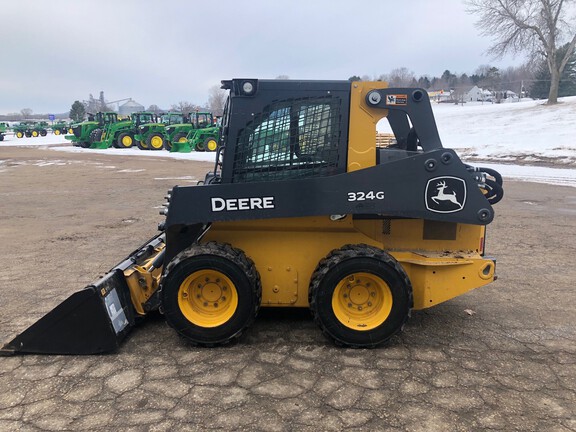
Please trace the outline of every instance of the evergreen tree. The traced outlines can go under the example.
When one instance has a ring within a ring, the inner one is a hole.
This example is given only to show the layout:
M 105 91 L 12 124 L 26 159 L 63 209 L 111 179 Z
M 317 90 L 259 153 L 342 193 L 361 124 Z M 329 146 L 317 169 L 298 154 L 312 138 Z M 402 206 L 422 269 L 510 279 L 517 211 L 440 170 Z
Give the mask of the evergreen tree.
M 86 113 L 84 105 L 79 101 L 77 100 L 72 104 L 69 116 L 74 122 L 79 122 L 83 121 L 84 118 Z
M 535 75 L 535 81 L 530 89 L 530 96 L 534 98 L 543 99 L 547 98 L 549 93 L 551 82 L 551 75 L 546 60 L 542 60 L 539 65 Z M 560 78 L 558 92 L 558 96 L 560 97 L 576 95 L 576 52 L 569 59 Z M 567 44 L 558 49 L 558 54 L 557 61 L 559 61 L 565 54 L 569 46 Z

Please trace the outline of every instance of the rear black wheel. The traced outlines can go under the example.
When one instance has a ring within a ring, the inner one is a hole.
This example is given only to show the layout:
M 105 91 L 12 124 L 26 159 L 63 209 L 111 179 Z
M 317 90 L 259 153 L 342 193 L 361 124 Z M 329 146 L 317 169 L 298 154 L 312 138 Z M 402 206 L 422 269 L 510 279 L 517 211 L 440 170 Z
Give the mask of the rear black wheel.
M 43 129 L 40 131 L 40 135 L 43 136 L 47 136 L 47 130 Z
M 32 132 L 30 131 L 26 131 L 25 134 L 26 137 L 32 137 Z
M 114 146 L 118 148 L 131 148 L 134 144 L 134 139 L 131 133 L 121 133 L 116 140 Z
M 195 245 L 177 255 L 166 268 L 166 274 L 161 293 L 163 310 L 167 321 L 179 334 L 194 344 L 208 346 L 224 344 L 238 338 L 247 327 L 254 321 L 260 306 L 262 291 L 260 278 L 253 262 L 242 251 L 227 244 L 210 242 L 205 244 Z
M 158 133 L 152 133 L 148 138 L 146 141 L 147 147 L 151 150 L 160 150 L 164 148 L 164 138 L 162 134 Z
M 398 262 L 386 252 L 372 246 L 364 245 L 348 245 L 332 252 L 320 262 L 312 277 L 309 294 L 310 308 L 317 323 L 325 335 L 340 345 L 355 347 L 374 347 L 388 342 L 392 336 L 401 331 L 409 316 L 413 301 L 411 284 L 406 274 Z
M 172 147 L 172 145 L 169 139 L 165 139 L 163 145 L 164 149 L 168 151 L 171 151 Z

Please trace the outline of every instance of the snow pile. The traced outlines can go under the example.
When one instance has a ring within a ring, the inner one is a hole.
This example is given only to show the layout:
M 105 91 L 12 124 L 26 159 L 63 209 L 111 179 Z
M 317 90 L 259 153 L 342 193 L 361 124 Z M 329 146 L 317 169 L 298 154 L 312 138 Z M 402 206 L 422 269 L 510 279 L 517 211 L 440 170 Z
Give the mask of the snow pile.
M 536 163 L 541 162 L 576 167 L 576 97 L 561 98 L 561 103 L 554 106 L 545 106 L 543 101 L 527 101 L 498 104 L 466 104 L 457 106 L 453 104 L 434 104 L 433 108 L 443 146 L 455 149 L 462 158 L 506 162 Z

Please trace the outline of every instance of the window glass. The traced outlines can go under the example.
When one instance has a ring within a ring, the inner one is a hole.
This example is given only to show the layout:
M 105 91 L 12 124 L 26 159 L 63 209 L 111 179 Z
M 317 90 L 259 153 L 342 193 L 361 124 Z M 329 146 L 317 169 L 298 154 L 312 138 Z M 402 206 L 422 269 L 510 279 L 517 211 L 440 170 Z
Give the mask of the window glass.
M 263 113 L 256 114 L 253 121 L 246 126 L 239 134 L 235 157 L 234 182 L 240 182 L 333 175 L 337 171 L 339 154 L 338 149 L 340 138 L 340 99 L 331 97 L 303 99 L 279 102 L 267 107 Z

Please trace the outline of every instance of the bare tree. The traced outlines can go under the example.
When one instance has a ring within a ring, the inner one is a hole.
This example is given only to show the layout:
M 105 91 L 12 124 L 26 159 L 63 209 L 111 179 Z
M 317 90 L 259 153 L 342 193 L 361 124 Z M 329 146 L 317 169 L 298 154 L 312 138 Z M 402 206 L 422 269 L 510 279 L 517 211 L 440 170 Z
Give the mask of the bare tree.
M 22 116 L 24 119 L 31 118 L 33 111 L 33 110 L 29 108 L 25 108 L 20 111 Z
M 187 114 L 200 110 L 199 106 L 189 102 L 185 101 L 181 101 L 177 104 L 175 104 L 171 105 L 171 110 L 174 111 L 182 112 L 183 114 Z
M 570 22 L 567 18 L 569 5 L 575 1 L 569 0 L 467 0 L 468 12 L 480 16 L 476 24 L 483 36 L 490 36 L 495 38 L 495 42 L 488 51 L 498 59 L 507 53 L 517 54 L 528 51 L 528 54 L 534 56 L 538 54 L 542 55 L 546 60 L 551 76 L 548 104 L 557 104 L 559 81 L 566 64 L 573 53 L 576 45 L 576 23 L 573 17 Z M 569 41 L 567 53 L 561 58 L 557 58 L 559 46 L 563 45 L 565 41 Z
M 209 89 L 208 107 L 213 114 L 217 116 L 221 116 L 223 114 L 224 106 L 226 99 L 227 95 L 226 91 L 221 89 L 220 86 L 215 85 Z
M 160 109 L 158 105 L 154 104 L 153 104 L 149 106 L 147 110 L 149 112 L 151 112 L 157 115 L 158 114 L 160 114 L 162 110 Z
M 407 87 L 411 85 L 412 81 L 415 81 L 415 76 L 413 72 L 409 70 L 405 67 L 402 67 L 394 69 L 389 73 L 380 75 L 376 80 L 382 81 L 386 81 L 390 87 Z

